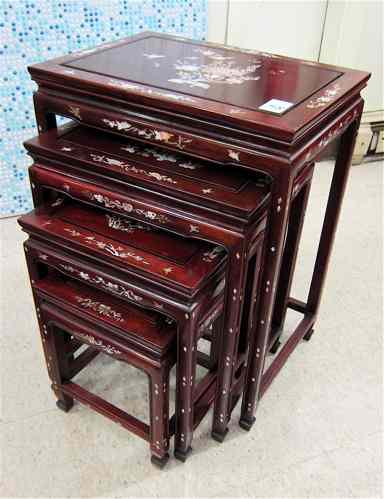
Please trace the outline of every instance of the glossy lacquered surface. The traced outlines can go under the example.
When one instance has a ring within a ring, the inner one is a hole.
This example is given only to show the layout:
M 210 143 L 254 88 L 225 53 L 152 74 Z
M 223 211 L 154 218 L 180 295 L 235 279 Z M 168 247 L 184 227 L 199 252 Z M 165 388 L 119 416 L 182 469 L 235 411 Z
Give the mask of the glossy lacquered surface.
M 169 436 L 169 371 L 176 359 L 175 350 L 176 329 L 155 313 L 144 311 L 58 274 L 50 268 L 46 268 L 42 278 L 41 270 L 33 256 L 27 253 L 27 259 L 47 369 L 57 401 L 57 407 L 67 413 L 71 409 L 75 399 L 150 442 L 152 462 L 162 468 L 168 460 Z M 105 354 L 120 361 L 125 362 L 145 372 L 149 379 L 149 425 L 74 382 L 73 378 L 100 353 Z
M 308 127 L 326 115 L 331 106 L 342 103 L 345 94 L 352 91 L 356 94 L 369 77 L 367 73 L 263 53 L 199 43 L 166 35 L 151 33 L 143 33 L 132 37 L 33 66 L 28 69 L 41 88 L 67 88 L 74 96 L 78 89 L 85 89 L 91 99 L 97 97 L 114 99 L 128 104 L 135 103 L 154 106 L 176 116 L 182 114 L 228 124 L 237 128 L 246 128 L 266 136 L 292 140 Z M 261 106 L 269 103 L 272 99 L 288 103 L 285 111 L 271 107 L 266 111 Z
M 306 99 L 325 85 L 339 77 L 342 73 L 338 71 L 303 63 L 299 66 L 296 62 L 281 58 L 274 58 L 264 54 L 250 53 L 221 48 L 211 48 L 197 45 L 186 41 L 174 40 L 153 34 L 112 48 L 102 49 L 93 54 L 77 57 L 67 62 L 64 66 L 102 75 L 122 81 L 121 85 L 124 89 L 124 81 L 179 92 L 192 97 L 196 96 L 233 106 L 256 110 L 263 104 L 273 98 L 288 101 L 295 105 Z
M 164 355 L 174 342 L 176 338 L 176 326 L 166 322 L 165 317 L 155 312 L 136 307 L 114 297 L 109 294 L 98 291 L 75 280 L 67 279 L 57 273 L 35 282 L 34 288 L 39 294 L 59 304 L 68 306 L 76 312 L 97 320 L 102 328 L 110 326 L 115 330 L 115 335 L 126 342 L 135 342 L 143 343 L 156 351 L 160 355 Z
M 150 33 L 143 33 L 134 37 L 30 67 L 30 71 L 39 88 L 35 96 L 35 107 L 40 134 L 56 127 L 55 115 L 63 115 L 91 127 L 186 155 L 190 158 L 212 162 L 214 169 L 226 164 L 234 172 L 243 171 L 262 172 L 269 177 L 271 194 L 266 239 L 260 269 L 259 293 L 249 313 L 248 357 L 240 424 L 247 429 L 252 426 L 257 403 L 299 342 L 311 336 L 318 312 L 349 169 L 351 156 L 363 107 L 360 93 L 369 78 L 368 73 L 255 52 L 198 43 Z M 184 223 L 174 221 L 179 215 L 179 199 L 175 196 L 167 210 L 167 226 L 190 231 L 193 237 L 220 240 L 229 237 L 228 228 L 235 233 L 232 241 L 224 244 L 228 251 L 227 307 L 225 311 L 221 353 L 219 360 L 212 434 L 219 442 L 224 439 L 233 406 L 237 399 L 233 394 L 233 388 L 243 383 L 242 377 L 237 378 L 240 335 L 244 297 L 249 294 L 248 280 L 251 266 L 249 246 L 256 224 L 247 228 L 248 217 L 236 217 L 241 223 L 219 217 L 220 207 L 213 214 L 212 223 L 184 225 L 190 213 L 196 215 L 205 209 L 203 203 L 190 202 L 186 193 Z M 289 296 L 297 246 L 311 173 L 311 167 L 328 144 L 337 138 L 341 139 L 307 302 Z M 70 190 L 71 195 L 87 200 L 110 195 L 91 174 L 81 171 L 81 179 L 76 179 L 75 167 L 65 176 L 62 160 L 59 165 L 47 160 L 42 168 L 36 163 L 31 172 L 39 184 L 60 185 L 60 191 Z M 283 320 L 287 306 L 302 314 L 303 318 L 267 370 L 264 369 L 266 356 L 270 348 L 271 330 Z M 123 61 L 125 50 L 132 54 L 136 47 L 161 48 L 161 43 L 168 48 L 162 53 L 138 51 L 131 70 L 140 81 L 125 80 L 132 59 L 127 58 L 126 67 L 116 67 L 115 54 Z M 116 181 L 107 185 L 116 192 L 116 198 L 120 204 L 125 194 Z M 144 203 L 154 202 L 159 190 L 158 183 Z M 37 188 L 35 198 L 37 205 L 45 201 Z M 153 84 L 146 83 L 146 72 L 150 72 Z M 155 86 L 167 80 L 167 87 Z M 262 104 L 263 98 L 275 97 Z M 155 77 L 155 69 L 162 73 Z M 141 69 L 136 68 L 141 59 Z
M 207 243 L 201 243 L 195 240 L 188 241 L 168 232 L 157 230 L 148 225 L 136 222 L 60 197 L 52 206 L 37 209 L 20 218 L 19 222 L 27 232 L 40 234 L 44 239 L 52 239 L 70 247 L 122 266 L 128 266 L 142 274 L 167 282 L 169 286 L 180 287 L 194 294 L 223 263 L 225 259 L 225 251 Z
M 269 177 L 262 173 L 237 171 L 220 164 L 194 159 L 180 153 L 175 153 L 143 143 L 126 139 L 84 126 L 70 125 L 51 130 L 25 142 L 25 146 L 36 161 L 43 161 L 48 158 L 61 161 L 63 165 L 79 166 L 83 171 L 91 173 L 96 172 L 110 179 L 114 178 L 127 184 L 140 185 L 169 196 L 171 204 L 175 198 L 193 200 L 229 214 L 250 218 L 265 202 L 269 195 Z

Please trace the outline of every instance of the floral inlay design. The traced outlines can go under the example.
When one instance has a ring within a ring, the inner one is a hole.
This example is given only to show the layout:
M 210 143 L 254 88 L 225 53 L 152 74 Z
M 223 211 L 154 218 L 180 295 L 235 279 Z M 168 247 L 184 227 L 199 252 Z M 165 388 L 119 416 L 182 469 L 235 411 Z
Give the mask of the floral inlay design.
M 82 308 L 91 309 L 96 312 L 100 315 L 108 317 L 119 322 L 125 322 L 125 321 L 121 314 L 115 311 L 109 306 L 97 301 L 92 300 L 92 299 L 80 296 L 76 296 L 75 298 Z
M 173 271 L 174 270 L 170 267 L 166 267 L 168 268 L 164 268 L 163 271 L 166 275 L 167 275 Z
M 130 124 L 130 123 L 122 121 L 115 120 L 103 119 L 102 121 L 106 124 L 112 128 L 116 128 L 119 130 L 128 130 L 132 128 L 137 129 Z M 142 135 L 143 134 L 146 132 L 142 131 Z
M 162 151 L 161 149 L 151 148 L 152 147 L 141 148 L 137 146 L 131 145 L 126 146 L 121 146 L 121 150 L 123 150 L 131 154 L 135 154 L 144 157 L 151 157 L 155 158 L 159 162 L 167 161 L 173 163 L 177 163 L 178 167 L 185 169 L 196 170 L 194 169 L 203 168 L 201 164 L 194 162 L 190 160 L 186 161 L 180 161 L 181 158 L 176 155 L 169 152 Z
M 240 161 L 239 152 L 231 150 L 232 149 L 228 149 L 228 156 L 232 159 L 236 161 Z
M 349 113 L 347 116 L 336 125 L 326 132 L 322 136 L 319 141 L 309 148 L 305 155 L 305 160 L 308 161 L 312 157 L 319 153 L 322 148 L 323 148 L 337 136 L 338 136 L 345 127 L 358 115 L 358 112 L 355 108 L 354 111 Z
M 186 96 L 164 91 L 160 91 L 145 87 L 142 87 L 138 85 L 131 83 L 118 80 L 110 80 L 108 83 L 109 85 L 121 88 L 121 89 L 134 91 L 146 95 L 150 95 L 157 96 L 169 99 L 174 101 L 187 102 L 196 102 L 192 97 Z
M 168 325 L 173 326 L 175 324 L 175 320 L 169 317 L 165 317 L 164 322 Z
M 339 93 L 340 93 L 341 89 L 340 85 L 336 84 L 335 84 L 330 88 L 325 90 L 323 94 L 323 95 L 309 101 L 306 107 L 310 109 L 316 109 L 325 106 L 330 102 L 336 98 Z
M 150 220 L 156 221 L 162 223 L 167 223 L 169 220 L 166 216 L 152 211 L 141 209 L 135 209 L 135 212 L 140 215 L 141 215 Z
M 64 202 L 64 198 L 62 197 L 58 197 L 51 205 L 51 207 L 57 207 L 61 205 Z
M 282 69 L 274 70 L 276 69 L 270 69 L 268 72 L 270 75 L 275 76 L 281 75 L 286 73 L 286 71 Z
M 148 128 L 141 128 L 137 127 L 126 121 L 110 120 L 105 118 L 101 120 L 111 128 L 114 129 L 125 132 L 144 138 L 148 140 L 152 140 L 162 142 L 168 145 L 174 146 L 180 149 L 184 149 L 186 144 L 191 143 L 193 139 L 187 139 L 183 137 L 173 134 L 169 132 L 165 131 L 156 130 Z
M 78 107 L 73 106 L 69 106 L 68 109 L 69 112 L 78 119 L 81 120 L 80 108 Z
M 69 229 L 68 228 L 64 229 L 66 232 L 70 233 L 73 237 L 77 237 L 81 236 L 81 233 L 73 229 Z
M 60 267 L 67 272 L 71 273 L 85 281 L 99 286 L 119 296 L 125 297 L 130 300 L 138 302 L 144 301 L 142 297 L 136 294 L 130 289 L 124 287 L 124 286 L 107 281 L 100 276 L 96 276 L 92 277 L 88 273 L 78 270 L 73 267 L 69 265 L 64 264 L 60 264 Z
M 98 340 L 91 335 L 88 334 L 76 333 L 76 335 L 92 345 L 93 345 L 100 348 L 101 349 L 106 353 L 110 354 L 111 355 L 118 354 L 116 355 L 122 354 L 122 351 L 118 350 L 117 348 L 113 346 L 108 344 L 106 345 L 100 340 Z
M 111 199 L 108 197 L 101 194 L 92 194 L 91 192 L 90 197 L 91 200 L 95 200 L 101 204 L 108 208 L 112 208 L 121 210 L 129 213 L 133 211 L 134 209 L 133 205 L 131 203 L 123 202 L 116 200 Z
M 130 220 L 126 220 L 119 217 L 106 214 L 107 224 L 108 222 L 108 227 L 125 232 L 129 233 L 133 233 L 138 230 L 149 232 L 153 230 L 150 226 L 144 225 L 137 221 Z
M 196 170 L 194 169 L 202 168 L 202 165 L 196 163 L 190 160 L 182 163 L 178 163 L 178 166 L 185 169 Z
M 166 56 L 161 54 L 156 54 L 152 53 L 150 54 L 144 53 L 143 56 L 151 60 L 154 59 L 158 59 L 163 58 Z
M 95 284 L 119 296 L 123 296 L 133 301 L 139 302 L 144 301 L 142 297 L 136 294 L 130 289 L 126 288 L 120 284 L 116 284 L 112 282 L 108 281 L 97 275 L 93 277 L 86 272 L 76 269 L 70 265 L 66 265 L 62 263 L 60 266 L 65 271 L 75 275 L 81 279 L 90 283 Z
M 199 233 L 199 231 L 200 231 L 198 226 L 190 224 L 190 233 Z
M 80 238 L 86 243 L 90 245 L 100 249 L 116 257 L 121 258 L 129 258 L 134 260 L 139 263 L 146 265 L 150 265 L 150 262 L 146 261 L 145 258 L 137 254 L 133 251 L 126 251 L 122 246 L 116 246 L 110 242 L 106 243 L 107 242 L 97 240 L 95 236 L 87 236 L 84 234 L 79 233 L 81 232 L 71 229 L 65 228 L 64 230 L 72 235 L 72 237 Z
M 218 257 L 223 255 L 225 252 L 224 248 L 220 247 L 222 246 L 217 246 L 212 249 L 212 250 L 204 252 L 203 255 L 203 261 L 212 263 L 211 262 L 213 261 Z
M 91 157 L 93 161 L 103 163 L 110 166 L 116 166 L 128 173 L 134 173 L 144 175 L 149 177 L 154 178 L 159 181 L 165 182 L 173 184 L 177 184 L 177 181 L 176 181 L 170 177 L 161 174 L 157 172 L 152 172 L 135 166 L 123 161 L 114 158 L 110 158 L 104 155 L 100 155 L 92 153 L 90 153 L 90 157 Z
M 261 66 L 261 62 L 257 60 L 245 66 L 241 67 L 235 65 L 234 57 L 230 56 L 225 56 L 216 51 L 209 49 L 195 49 L 195 51 L 201 54 L 210 61 L 206 64 L 200 64 L 194 60 L 194 57 L 187 57 L 177 61 L 174 65 L 177 77 L 169 79 L 169 82 L 192 87 L 198 87 L 204 89 L 209 89 L 212 84 L 241 84 L 247 81 L 255 81 L 260 79 L 260 76 L 254 74 Z
M 164 215 L 152 211 L 136 208 L 130 203 L 125 202 L 121 202 L 118 200 L 113 200 L 108 197 L 98 193 L 95 194 L 91 193 L 89 195 L 90 199 L 98 202 L 108 208 L 118 209 L 124 211 L 128 213 L 135 213 L 144 217 L 150 220 L 159 222 L 160 223 L 166 223 L 170 220 Z

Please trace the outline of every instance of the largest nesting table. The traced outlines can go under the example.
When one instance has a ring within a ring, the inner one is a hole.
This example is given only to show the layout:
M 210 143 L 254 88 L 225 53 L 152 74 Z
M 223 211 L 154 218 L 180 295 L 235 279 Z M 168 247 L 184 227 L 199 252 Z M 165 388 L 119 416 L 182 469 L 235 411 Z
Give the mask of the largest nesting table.
M 187 39 L 145 32 L 135 36 L 32 66 L 28 69 L 39 87 L 34 97 L 39 133 L 56 127 L 56 115 L 65 116 L 91 126 L 214 162 L 218 168 L 223 165 L 239 169 L 255 170 L 266 173 L 272 180 L 272 195 L 261 285 L 253 333 L 250 337 L 247 373 L 241 413 L 241 425 L 248 429 L 252 426 L 257 403 L 300 340 L 310 335 L 316 320 L 363 105 L 360 94 L 370 75 L 362 72 L 254 51 L 205 43 L 201 44 Z M 316 259 L 307 300 L 303 302 L 288 296 L 297 247 L 292 246 L 290 261 L 282 263 L 286 236 L 297 180 L 307 166 L 313 162 L 330 142 L 339 139 L 338 152 Z M 230 399 L 227 387 L 233 382 L 234 364 L 225 360 L 234 356 L 236 345 L 235 334 L 240 326 L 242 296 L 239 292 L 235 298 L 240 302 L 225 319 L 225 327 L 216 392 L 213 427 L 213 435 L 220 440 L 225 436 L 230 415 Z M 283 320 L 287 306 L 301 313 L 304 317 L 268 368 L 264 369 L 266 352 L 270 344 L 273 316 Z M 239 268 L 244 267 L 246 256 L 244 247 L 237 254 Z M 236 283 L 229 282 L 227 286 L 236 288 Z

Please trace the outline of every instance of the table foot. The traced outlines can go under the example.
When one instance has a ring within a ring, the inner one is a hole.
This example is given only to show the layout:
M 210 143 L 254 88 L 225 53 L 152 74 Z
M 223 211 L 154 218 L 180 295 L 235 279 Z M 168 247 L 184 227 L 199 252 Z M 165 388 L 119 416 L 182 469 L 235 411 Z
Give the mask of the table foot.
M 280 340 L 280 338 L 277 338 L 274 342 L 269 351 L 272 354 L 276 354 L 280 347 L 282 343 Z
M 69 403 L 66 403 L 61 400 L 57 400 L 56 402 L 56 406 L 61 410 L 66 413 L 70 411 L 70 410 L 73 406 L 73 402 Z
M 308 341 L 310 340 L 314 332 L 314 329 L 312 328 L 303 336 L 303 340 Z
M 189 447 L 186 451 L 182 451 L 177 449 L 174 451 L 174 457 L 180 461 L 185 462 L 192 451 L 192 447 Z
M 247 419 L 249 418 L 242 417 L 239 421 L 239 426 L 243 429 L 247 431 L 250 431 L 252 427 L 255 422 L 256 418 L 253 416 L 254 417 Z
M 226 429 L 222 432 L 214 431 L 212 431 L 211 435 L 214 440 L 220 443 L 224 442 L 225 439 L 228 432 L 228 428 L 224 428 Z
M 169 455 L 167 452 L 162 458 L 158 457 L 159 456 L 153 455 L 151 457 L 151 462 L 156 466 L 161 469 L 165 466 L 169 459 Z

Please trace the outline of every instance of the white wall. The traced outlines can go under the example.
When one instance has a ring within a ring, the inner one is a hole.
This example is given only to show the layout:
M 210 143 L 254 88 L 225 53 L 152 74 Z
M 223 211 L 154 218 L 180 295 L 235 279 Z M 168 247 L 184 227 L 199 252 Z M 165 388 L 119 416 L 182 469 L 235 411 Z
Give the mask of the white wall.
M 294 1 L 273 1 L 239 0 L 229 2 L 229 20 L 228 41 L 229 45 L 235 45 L 247 48 L 255 48 L 265 51 L 306 59 L 316 60 L 319 53 L 323 22 L 326 7 L 326 3 L 321 1 L 312 2 Z
M 365 111 L 376 111 L 384 109 L 383 96 L 383 3 L 379 1 L 362 1 L 330 0 L 328 5 L 327 20 L 325 24 L 324 37 L 319 61 L 373 72 L 363 95 L 366 101 Z
M 366 103 L 365 111 L 383 110 L 383 2 L 379 0 L 356 1 L 346 0 L 304 0 L 300 1 L 248 0 L 209 0 L 208 39 L 211 41 L 287 55 L 295 57 L 345 66 L 372 72 L 372 76 L 365 94 Z
M 219 43 L 226 43 L 227 15 L 227 11 L 229 4 L 229 0 L 208 0 L 208 40 L 212 42 Z

